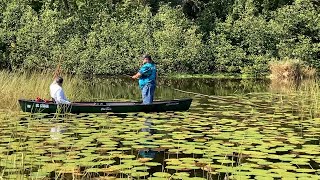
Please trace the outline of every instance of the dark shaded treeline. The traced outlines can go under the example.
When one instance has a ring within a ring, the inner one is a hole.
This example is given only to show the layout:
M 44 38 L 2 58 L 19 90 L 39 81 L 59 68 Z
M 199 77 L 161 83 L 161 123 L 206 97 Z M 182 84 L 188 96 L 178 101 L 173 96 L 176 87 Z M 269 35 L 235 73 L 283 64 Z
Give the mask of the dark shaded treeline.
M 146 52 L 152 54 L 158 65 L 160 73 L 241 73 L 245 75 L 258 76 L 268 74 L 268 63 L 274 60 L 295 59 L 320 69 L 320 3 L 316 0 L 179 0 L 172 1 L 144 0 L 1 0 L 0 5 L 0 68 L 13 70 L 38 69 L 54 69 L 60 61 L 64 70 L 71 73 L 86 74 L 127 74 L 136 71 L 140 64 L 139 57 Z

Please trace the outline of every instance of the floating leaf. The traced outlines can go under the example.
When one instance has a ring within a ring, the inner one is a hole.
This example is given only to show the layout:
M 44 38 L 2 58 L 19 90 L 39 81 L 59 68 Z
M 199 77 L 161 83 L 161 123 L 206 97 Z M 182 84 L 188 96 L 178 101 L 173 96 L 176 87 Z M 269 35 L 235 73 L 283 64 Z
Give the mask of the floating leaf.
M 300 169 L 295 169 L 296 172 L 303 173 L 312 173 L 317 171 L 313 169 L 306 169 L 298 168 Z
M 153 174 L 153 176 L 158 177 L 170 177 L 171 175 L 171 174 L 163 172 L 157 172 Z
M 141 167 L 136 167 L 132 168 L 132 170 L 141 171 L 146 171 L 150 169 L 150 167 L 146 166 L 139 166 Z
M 141 177 L 149 175 L 149 173 L 147 172 L 135 172 L 130 174 L 132 175 L 130 176 L 135 177 Z
M 154 162 L 146 162 L 145 165 L 148 166 L 158 166 L 162 164 L 155 162 Z

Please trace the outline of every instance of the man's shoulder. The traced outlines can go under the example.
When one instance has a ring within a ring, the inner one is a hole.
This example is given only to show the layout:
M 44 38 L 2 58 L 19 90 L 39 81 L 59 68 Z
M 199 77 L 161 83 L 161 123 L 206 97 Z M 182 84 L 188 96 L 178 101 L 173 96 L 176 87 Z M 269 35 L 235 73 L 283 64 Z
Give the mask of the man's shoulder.
M 57 84 L 53 83 L 50 85 L 50 89 L 55 89 L 58 90 L 63 88 Z
M 140 69 L 140 70 L 144 70 L 150 67 L 148 64 L 149 63 L 146 63 L 142 65 Z

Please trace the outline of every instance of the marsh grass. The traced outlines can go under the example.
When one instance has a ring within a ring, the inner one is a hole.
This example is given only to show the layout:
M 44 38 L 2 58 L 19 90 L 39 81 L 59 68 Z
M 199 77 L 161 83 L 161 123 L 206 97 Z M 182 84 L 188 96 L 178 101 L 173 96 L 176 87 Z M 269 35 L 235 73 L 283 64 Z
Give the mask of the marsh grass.
M 45 99 L 50 100 L 49 86 L 53 81 L 53 76 L 52 72 L 37 72 L 31 73 L 25 72 L 19 73 L 3 71 L 0 71 L 0 96 L 1 98 L 0 109 L 15 110 L 19 109 L 18 103 L 18 99 L 35 99 L 38 97 Z M 135 99 L 139 98 L 139 92 L 135 84 L 127 85 L 132 87 L 125 88 L 121 87 L 125 84 L 121 82 L 116 82 L 109 80 L 101 80 L 101 82 L 94 82 L 90 79 L 87 79 L 83 77 L 68 75 L 61 75 L 64 79 L 63 88 L 68 99 L 72 101 L 86 101 L 95 100 L 120 99 Z M 115 89 L 120 90 L 115 92 Z
M 49 87 L 53 80 L 53 74 L 49 72 L 31 73 L 26 72 L 20 73 L 8 72 L 4 71 L 0 71 L 0 96 L 1 98 L 0 109 L 6 109 L 17 110 L 18 106 L 18 99 L 22 98 L 25 99 L 35 99 L 38 97 L 45 99 L 50 99 L 49 91 Z M 71 97 L 69 92 L 72 87 L 76 82 L 76 78 L 67 75 L 63 77 L 65 78 L 64 88 L 67 94 Z
M 271 62 L 270 63 L 269 67 L 271 72 L 271 78 L 281 80 L 285 79 L 290 80 L 294 80 L 308 78 L 312 78 L 316 77 L 317 73 L 316 69 L 311 67 L 296 59 L 292 59 L 286 58 L 280 61 L 276 60 Z
M 296 108 L 299 113 L 300 111 L 299 115 L 305 115 L 304 111 L 308 111 L 310 112 L 308 117 L 312 117 L 311 118 L 320 116 L 320 89 L 319 82 L 316 78 L 312 78 L 310 79 L 300 80 L 276 79 L 272 79 L 270 85 L 270 90 L 273 94 L 275 96 L 280 99 L 288 99 L 285 101 L 290 101 L 292 105 Z
M 310 79 L 312 80 L 302 82 L 300 86 L 298 88 L 297 93 L 300 100 L 298 105 L 302 111 L 309 111 L 310 113 L 311 118 L 318 117 L 320 117 L 320 89 L 318 80 L 314 79 Z

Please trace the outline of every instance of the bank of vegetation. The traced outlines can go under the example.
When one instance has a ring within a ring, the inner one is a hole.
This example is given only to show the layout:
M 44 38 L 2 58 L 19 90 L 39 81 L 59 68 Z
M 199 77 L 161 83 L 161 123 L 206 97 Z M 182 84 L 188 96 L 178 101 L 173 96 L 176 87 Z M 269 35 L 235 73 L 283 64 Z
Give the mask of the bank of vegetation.
M 195 0 L 111 0 L 1 0 L 0 5 L 0 68 L 12 70 L 54 70 L 60 62 L 65 72 L 80 74 L 100 74 L 111 75 L 134 73 L 139 66 L 141 54 L 148 53 L 152 55 L 157 63 L 160 74 L 174 73 L 193 74 L 235 73 L 247 76 L 264 76 L 270 73 L 270 62 L 292 59 L 319 70 L 320 66 L 320 3 L 316 0 L 207 0 L 203 1 Z

